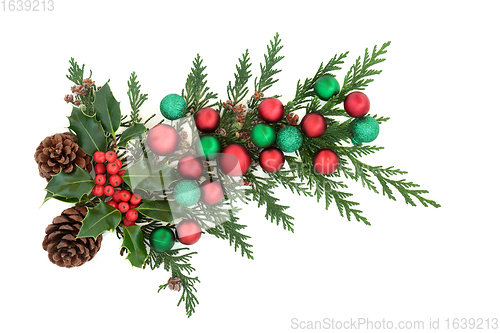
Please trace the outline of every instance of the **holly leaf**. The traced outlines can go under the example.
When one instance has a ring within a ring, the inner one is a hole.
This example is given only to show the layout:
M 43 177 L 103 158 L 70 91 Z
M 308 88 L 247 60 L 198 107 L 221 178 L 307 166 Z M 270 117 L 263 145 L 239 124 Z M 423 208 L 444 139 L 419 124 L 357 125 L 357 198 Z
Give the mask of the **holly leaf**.
M 160 221 L 169 222 L 173 220 L 173 217 L 169 202 L 165 200 L 151 200 L 149 201 L 145 201 L 138 207 L 136 209 L 138 212 L 146 216 L 154 219 Z
M 88 237 L 92 237 L 95 239 L 101 234 L 107 231 L 113 231 L 117 227 L 121 220 L 122 214 L 118 210 L 107 204 L 101 201 L 98 205 L 88 210 L 88 212 L 86 216 L 82 222 L 82 225 L 77 237 L 78 238 Z
M 46 203 L 49 199 L 55 199 L 62 202 L 69 203 L 76 203 L 80 202 L 80 199 L 79 199 L 75 197 L 68 198 L 56 195 L 48 191 L 47 192 L 47 193 L 42 204 L 42 205 Z M 81 201 L 86 201 L 86 195 L 84 195 L 81 200 Z
M 96 112 L 97 117 L 101 122 L 103 127 L 107 132 L 112 133 L 113 137 L 116 132 L 119 128 L 121 120 L 120 104 L 115 98 L 112 93 L 108 83 L 107 83 L 99 89 L 96 93 L 94 104 L 94 108 Z
M 126 148 L 127 143 L 132 139 L 141 137 L 139 136 L 146 131 L 146 127 L 143 124 L 139 123 L 134 123 L 131 127 L 127 128 L 121 135 L 119 143 L 116 145 L 119 147 Z
M 72 173 L 66 173 L 62 171 L 52 177 L 45 189 L 56 197 L 69 198 L 77 198 L 79 203 L 85 194 L 87 194 L 91 191 L 95 184 L 95 183 L 91 175 L 85 170 L 78 166 Z M 46 199 L 44 202 L 48 200 L 46 195 Z
M 156 166 L 152 160 L 142 158 L 131 166 L 130 166 L 122 176 L 122 179 L 130 186 L 133 191 L 139 189 L 150 192 L 166 190 L 175 179 L 174 169 L 166 164 Z
M 125 259 L 128 259 L 133 266 L 137 267 L 142 268 L 146 259 L 147 255 L 146 249 L 143 238 L 143 234 L 140 226 L 129 226 L 123 228 L 123 233 L 124 237 L 122 247 L 125 247 L 129 253 Z
M 86 153 L 92 156 L 97 150 L 106 151 L 106 139 L 103 128 L 100 122 L 96 119 L 96 115 L 90 116 L 84 114 L 80 108 L 73 107 L 71 115 L 68 117 L 70 124 L 69 129 L 73 130 L 77 137 L 79 147 Z

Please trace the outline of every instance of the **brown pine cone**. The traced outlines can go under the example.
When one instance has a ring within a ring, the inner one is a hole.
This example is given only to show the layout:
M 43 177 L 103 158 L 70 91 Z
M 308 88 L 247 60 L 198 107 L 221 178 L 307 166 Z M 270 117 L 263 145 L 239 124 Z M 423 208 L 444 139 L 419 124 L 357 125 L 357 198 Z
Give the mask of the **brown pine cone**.
M 87 213 L 87 208 L 75 206 L 74 207 L 64 210 L 61 215 L 54 218 L 52 223 L 45 230 L 46 234 L 42 244 L 44 250 L 48 252 L 49 261 L 61 267 L 70 268 L 80 266 L 94 257 L 101 247 L 102 235 L 99 235 L 95 241 L 92 237 L 76 238 L 81 227 L 81 222 L 85 217 Z
M 34 156 L 39 168 L 39 175 L 49 181 L 52 177 L 52 176 L 60 172 L 61 168 L 64 173 L 69 173 L 76 169 L 77 165 L 83 169 L 86 169 L 89 173 L 92 169 L 92 165 L 91 163 L 92 157 L 81 150 L 77 143 L 77 138 L 69 132 L 59 133 L 45 138 L 37 148 Z

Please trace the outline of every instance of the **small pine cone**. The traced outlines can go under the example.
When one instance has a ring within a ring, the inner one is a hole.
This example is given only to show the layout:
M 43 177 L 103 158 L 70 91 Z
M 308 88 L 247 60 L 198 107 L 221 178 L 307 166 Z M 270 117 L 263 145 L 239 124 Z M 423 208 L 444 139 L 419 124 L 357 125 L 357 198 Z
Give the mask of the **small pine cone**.
M 244 123 L 246 118 L 246 114 L 242 112 L 240 114 L 239 112 L 236 116 L 237 120 L 237 122 L 242 123 Z
M 290 126 L 291 125 L 297 125 L 297 124 L 299 120 L 299 116 L 291 112 L 286 115 L 286 119 Z
M 74 101 L 75 106 L 80 106 L 82 103 L 82 101 L 77 99 L 77 100 Z
M 233 111 L 238 114 L 239 113 L 243 112 L 245 109 L 247 107 L 242 104 L 237 104 L 239 105 L 234 106 Z
M 49 261 L 61 267 L 70 268 L 80 266 L 89 261 L 94 257 L 101 247 L 102 235 L 99 235 L 94 241 L 94 237 L 76 238 L 81 227 L 81 222 L 85 217 L 87 213 L 87 208 L 75 206 L 65 210 L 60 215 L 56 217 L 50 225 L 45 230 L 46 234 L 42 243 L 42 248 L 48 252 Z
M 188 133 L 184 130 L 182 130 L 179 134 L 182 140 L 187 140 L 188 136 Z
M 222 136 L 226 136 L 226 134 L 227 134 L 225 129 L 221 128 L 218 129 L 214 132 L 217 133 L 221 135 Z
M 176 277 L 170 277 L 167 283 L 170 290 L 179 291 L 181 290 L 181 282 L 180 278 Z
M 75 97 L 71 94 L 67 94 L 66 96 L 65 94 L 64 101 L 68 103 L 73 102 L 74 98 Z
M 225 101 L 227 102 L 223 102 L 223 108 L 226 110 L 232 110 L 233 108 L 233 102 L 230 100 Z
M 76 89 L 77 89 L 75 85 L 74 84 L 71 88 L 71 92 L 74 93 L 76 93 Z
M 264 94 L 261 92 L 256 91 L 253 96 L 255 100 L 256 99 L 258 100 L 264 97 Z
M 77 138 L 69 132 L 65 132 L 46 137 L 37 148 L 34 156 L 39 168 L 39 175 L 49 181 L 52 177 L 52 176 L 60 172 L 61 170 L 66 173 L 71 173 L 78 166 L 90 172 L 93 168 L 91 163 L 92 157 L 81 150 L 77 143 Z
M 88 90 L 89 89 L 93 86 L 94 86 L 95 82 L 96 81 L 94 81 L 89 78 L 83 80 L 83 87 Z

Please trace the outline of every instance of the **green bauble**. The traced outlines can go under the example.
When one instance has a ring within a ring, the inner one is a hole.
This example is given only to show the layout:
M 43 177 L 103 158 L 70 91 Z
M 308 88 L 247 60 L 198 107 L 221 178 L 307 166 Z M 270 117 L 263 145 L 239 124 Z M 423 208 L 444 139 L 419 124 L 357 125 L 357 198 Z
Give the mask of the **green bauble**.
M 154 229 L 151 233 L 150 238 L 150 244 L 153 249 L 158 252 L 164 252 L 170 250 L 173 246 L 175 242 L 175 234 L 169 227 L 163 226 Z
M 353 137 L 352 138 L 352 143 L 355 145 L 359 145 L 365 142 L 370 142 L 376 139 L 379 133 L 379 125 L 377 121 L 373 118 L 369 116 L 364 116 L 356 119 L 353 123 L 352 130 Z
M 282 151 L 287 152 L 293 152 L 297 150 L 302 146 L 303 140 L 302 133 L 296 127 L 292 126 L 285 126 L 279 130 L 277 134 L 276 144 Z
M 326 101 L 332 97 L 340 92 L 340 86 L 338 81 L 331 75 L 324 75 L 317 80 L 314 85 L 314 90 L 317 96 L 322 100 Z
M 180 118 L 184 116 L 187 108 L 187 104 L 183 97 L 179 95 L 175 94 L 169 94 L 163 98 L 160 104 L 160 111 L 164 117 L 170 120 L 175 120 Z
M 265 148 L 271 146 L 275 142 L 276 138 L 276 133 L 274 129 L 270 125 L 259 123 L 251 130 L 250 137 L 254 145 L 260 148 Z
M 175 187 L 173 193 L 175 201 L 180 205 L 185 207 L 189 207 L 195 205 L 199 200 L 201 195 L 201 191 L 197 183 L 193 181 L 189 180 L 183 180 L 178 183 Z
M 219 142 L 215 137 L 209 136 L 205 136 L 200 138 L 196 145 L 196 150 L 199 156 L 205 156 L 206 160 L 210 160 L 214 159 L 221 149 L 221 146 Z

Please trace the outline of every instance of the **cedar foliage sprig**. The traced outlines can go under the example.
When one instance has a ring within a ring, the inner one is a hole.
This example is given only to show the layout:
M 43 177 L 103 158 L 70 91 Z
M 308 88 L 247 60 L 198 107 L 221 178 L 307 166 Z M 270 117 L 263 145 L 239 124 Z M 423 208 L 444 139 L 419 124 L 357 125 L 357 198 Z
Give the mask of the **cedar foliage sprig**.
M 139 123 L 143 120 L 139 115 L 139 110 L 140 108 L 148 98 L 148 94 L 142 94 L 140 90 L 141 86 L 138 81 L 136 73 L 132 72 L 129 79 L 127 83 L 128 87 L 127 96 L 128 94 L 130 104 L 132 109 L 131 114 L 131 121 L 134 123 Z
M 68 70 L 69 74 L 66 75 L 67 78 L 76 85 L 83 86 L 84 82 L 85 74 L 85 63 L 81 67 L 72 56 L 69 61 L 70 62 L 70 66 Z M 94 100 L 94 95 L 96 90 L 96 86 L 92 86 L 87 92 L 84 96 L 76 95 L 76 98 L 81 100 L 82 104 L 83 104 L 82 111 L 86 114 L 90 116 L 94 115 L 94 108 L 93 104 Z M 92 71 L 91 69 L 88 78 L 90 79 L 92 76 Z
M 210 91 L 210 88 L 208 87 L 206 78 L 208 74 L 204 73 L 206 66 L 202 65 L 203 61 L 198 53 L 194 60 L 193 65 L 186 81 L 185 87 L 182 91 L 182 95 L 185 99 L 187 104 L 187 109 L 195 112 L 206 106 L 213 106 L 215 104 L 209 104 L 211 99 L 216 99 L 218 95 Z

